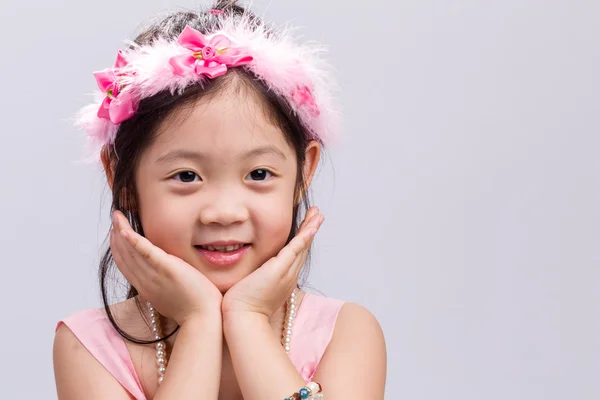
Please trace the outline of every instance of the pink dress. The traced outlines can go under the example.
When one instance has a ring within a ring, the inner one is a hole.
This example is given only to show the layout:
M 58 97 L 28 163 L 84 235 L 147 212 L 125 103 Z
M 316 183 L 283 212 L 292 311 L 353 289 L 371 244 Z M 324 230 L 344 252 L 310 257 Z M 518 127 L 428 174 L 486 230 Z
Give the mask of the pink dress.
M 141 384 L 135 370 L 129 353 L 123 339 L 110 323 L 103 309 L 87 309 L 71 315 L 58 323 L 56 329 L 63 323 L 69 328 L 83 345 L 136 400 L 146 400 Z M 289 355 L 292 362 L 305 381 L 309 382 L 313 376 L 332 336 L 338 314 L 344 302 L 338 300 L 312 294 L 307 292 L 297 312 L 291 339 L 291 349 Z

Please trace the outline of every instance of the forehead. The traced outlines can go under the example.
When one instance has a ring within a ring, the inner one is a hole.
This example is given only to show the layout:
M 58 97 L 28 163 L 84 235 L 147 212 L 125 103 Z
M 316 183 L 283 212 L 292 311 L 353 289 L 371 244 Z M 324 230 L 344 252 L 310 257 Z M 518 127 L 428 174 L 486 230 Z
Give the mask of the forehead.
M 161 126 L 156 138 L 147 152 L 150 160 L 156 160 L 166 153 L 175 150 L 201 151 L 214 161 L 222 162 L 231 160 L 253 148 L 267 146 L 272 146 L 283 152 L 287 159 L 293 159 L 293 149 L 289 146 L 281 129 L 277 126 L 267 117 L 262 104 L 252 95 L 225 92 L 199 101 L 178 111 Z

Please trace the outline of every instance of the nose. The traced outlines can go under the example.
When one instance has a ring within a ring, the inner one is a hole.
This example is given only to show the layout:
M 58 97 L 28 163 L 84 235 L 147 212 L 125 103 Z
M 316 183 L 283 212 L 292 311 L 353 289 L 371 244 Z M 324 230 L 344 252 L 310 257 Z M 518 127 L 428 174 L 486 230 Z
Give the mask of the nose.
M 249 217 L 249 212 L 241 197 L 234 193 L 228 193 L 225 191 L 219 195 L 215 196 L 210 196 L 207 200 L 207 202 L 200 212 L 200 222 L 204 225 L 217 224 L 225 226 L 246 221 Z

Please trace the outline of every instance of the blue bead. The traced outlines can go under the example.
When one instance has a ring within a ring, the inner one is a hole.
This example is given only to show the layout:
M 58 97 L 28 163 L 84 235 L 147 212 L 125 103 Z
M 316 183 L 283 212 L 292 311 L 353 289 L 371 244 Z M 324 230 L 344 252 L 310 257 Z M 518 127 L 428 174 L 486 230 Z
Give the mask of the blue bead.
M 300 389 L 299 393 L 302 399 L 307 399 L 309 397 L 310 393 L 310 392 L 307 388 L 303 388 L 301 389 Z

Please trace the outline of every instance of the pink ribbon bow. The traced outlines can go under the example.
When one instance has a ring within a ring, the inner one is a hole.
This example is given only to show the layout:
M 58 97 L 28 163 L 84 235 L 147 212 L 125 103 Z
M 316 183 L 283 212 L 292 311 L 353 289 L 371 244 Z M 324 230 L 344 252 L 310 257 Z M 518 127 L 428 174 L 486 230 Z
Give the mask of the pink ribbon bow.
M 205 37 L 202 33 L 188 26 L 187 25 L 178 38 L 178 43 L 183 47 L 191 51 L 189 53 L 175 56 L 170 59 L 170 64 L 175 74 L 179 75 L 183 75 L 190 70 L 199 75 L 205 75 L 212 79 L 225 74 L 228 67 L 235 67 L 249 63 L 253 60 L 252 56 L 237 48 L 232 48 L 230 40 L 224 35 L 218 34 L 209 38 Z
M 122 68 L 126 66 L 127 62 L 124 57 L 121 50 L 119 50 L 115 64 L 113 68 L 109 68 L 98 72 L 93 72 L 99 88 L 106 96 L 99 109 L 97 115 L 99 118 L 108 119 L 115 124 L 119 124 L 125 120 L 129 119 L 136 111 L 136 106 L 130 93 L 126 92 L 121 92 L 122 87 L 119 81 L 119 77 L 123 75 Z

